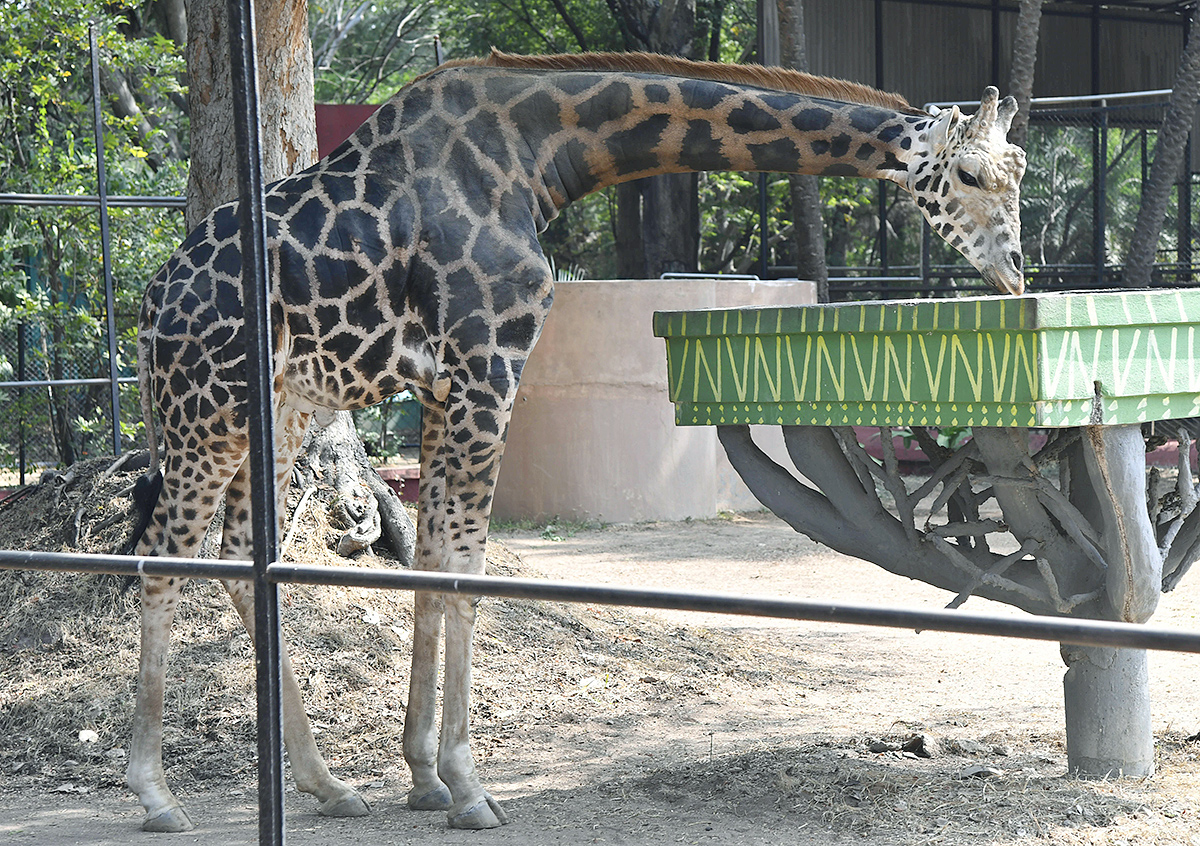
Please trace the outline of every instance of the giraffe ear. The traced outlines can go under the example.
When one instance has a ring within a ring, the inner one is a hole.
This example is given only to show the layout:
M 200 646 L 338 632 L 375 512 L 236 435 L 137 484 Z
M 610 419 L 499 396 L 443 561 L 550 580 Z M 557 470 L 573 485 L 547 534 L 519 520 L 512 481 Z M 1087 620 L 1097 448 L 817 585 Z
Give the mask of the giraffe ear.
M 933 124 L 930 128 L 930 143 L 932 148 L 940 151 L 947 146 L 951 133 L 961 120 L 961 114 L 957 106 L 953 106 L 949 109 L 944 109 L 939 111 Z

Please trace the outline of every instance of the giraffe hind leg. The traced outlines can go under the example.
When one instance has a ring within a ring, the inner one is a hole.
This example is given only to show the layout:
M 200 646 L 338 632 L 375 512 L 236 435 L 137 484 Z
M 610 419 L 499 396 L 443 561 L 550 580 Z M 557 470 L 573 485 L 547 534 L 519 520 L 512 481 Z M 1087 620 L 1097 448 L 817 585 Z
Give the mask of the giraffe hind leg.
M 142 830 L 157 832 L 178 832 L 192 830 L 193 824 L 182 804 L 168 787 L 163 770 L 163 708 L 167 659 L 172 624 L 186 578 L 144 577 L 141 584 L 141 648 L 132 738 L 126 781 L 146 811 Z M 161 484 L 160 493 L 154 497 L 153 515 L 134 545 L 134 554 L 191 557 L 197 553 L 205 533 L 214 516 L 220 496 L 231 475 L 225 465 L 217 466 L 209 479 L 184 479 L 181 469 L 183 461 L 177 457 L 165 465 L 161 482 L 148 481 L 146 502 L 150 501 L 149 492 Z

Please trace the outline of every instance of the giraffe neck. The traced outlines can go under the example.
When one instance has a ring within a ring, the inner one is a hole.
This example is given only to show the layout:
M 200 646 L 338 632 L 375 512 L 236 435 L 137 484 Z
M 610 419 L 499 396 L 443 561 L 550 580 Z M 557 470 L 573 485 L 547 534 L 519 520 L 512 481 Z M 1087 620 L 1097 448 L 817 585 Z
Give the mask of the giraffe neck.
M 531 177 L 546 221 L 572 201 L 612 184 L 663 173 L 716 170 L 759 171 L 882 178 L 905 184 L 915 151 L 925 146 L 920 137 L 933 118 L 923 113 L 709 79 L 630 73 L 518 71 L 500 72 L 490 67 L 488 84 L 494 96 L 510 97 L 507 114 L 514 130 L 534 155 Z

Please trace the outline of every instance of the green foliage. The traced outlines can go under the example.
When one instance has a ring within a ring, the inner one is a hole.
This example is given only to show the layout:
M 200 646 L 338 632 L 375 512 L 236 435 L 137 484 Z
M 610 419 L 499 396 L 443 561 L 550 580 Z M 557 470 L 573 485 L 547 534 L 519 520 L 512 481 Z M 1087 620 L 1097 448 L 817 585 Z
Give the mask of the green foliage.
M 103 66 L 130 81 L 147 122 L 180 125 L 181 119 L 169 98 L 179 94 L 183 61 L 171 42 L 151 32 L 132 37 L 128 18 L 93 0 L 66 0 L 52 4 L 19 2 L 0 5 L 0 191 L 39 194 L 96 194 L 88 22 L 95 21 Z M 23 379 L 62 379 L 107 376 L 106 323 L 98 212 L 90 208 L 0 206 L 0 369 L 16 378 L 19 359 L 23 358 Z M 111 451 L 107 406 L 108 386 L 0 392 L 0 413 L 20 424 L 4 428 L 0 436 L 5 442 L 0 461 L 12 461 L 20 438 L 28 441 L 31 461 L 68 464 L 94 450 Z M 118 333 L 118 370 L 126 376 L 133 372 L 135 322 L 143 285 L 182 237 L 182 222 L 176 211 L 112 209 L 111 239 Z M 181 194 L 187 175 L 182 163 L 151 154 L 148 148 L 162 137 L 161 129 L 145 134 L 135 117 L 120 119 L 106 113 L 105 155 L 109 194 Z M 122 389 L 125 420 L 140 420 L 132 391 Z M 38 448 L 39 439 L 52 441 L 53 452 Z
M 367 453 L 374 458 L 385 461 L 399 454 L 404 447 L 420 445 L 422 405 L 407 391 L 403 391 L 365 409 L 357 410 L 352 413 L 357 431 Z
M 1141 201 L 1142 180 L 1154 145 L 1154 131 L 1142 128 L 1113 125 L 1102 133 L 1092 127 L 1087 111 L 1062 124 L 1035 124 L 1030 128 L 1027 172 L 1022 184 L 1022 226 L 1025 254 L 1035 267 L 1075 267 L 1075 278 L 1065 274 L 1060 283 L 1079 285 L 1080 278 L 1094 278 L 1095 248 L 1094 191 L 1095 155 L 1099 138 L 1103 138 L 1104 203 L 1105 264 L 1122 264 L 1128 251 Z M 1177 205 L 1171 205 L 1160 240 L 1161 260 L 1174 260 L 1170 253 L 1176 250 Z M 1153 114 L 1147 122 L 1156 126 L 1159 116 Z M 1111 116 L 1118 121 L 1122 116 L 1119 110 Z
M 447 21 L 455 25 L 445 33 L 445 44 L 450 55 L 457 57 L 486 55 L 493 47 L 514 53 L 567 53 L 624 49 L 619 25 L 612 15 L 608 4 L 591 0 L 452 0 L 445 4 Z

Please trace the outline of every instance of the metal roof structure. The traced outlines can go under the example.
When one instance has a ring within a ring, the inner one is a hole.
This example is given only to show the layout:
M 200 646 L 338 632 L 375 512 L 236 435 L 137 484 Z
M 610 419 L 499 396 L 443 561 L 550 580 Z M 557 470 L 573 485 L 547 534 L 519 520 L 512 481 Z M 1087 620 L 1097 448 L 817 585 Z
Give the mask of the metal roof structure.
M 811 72 L 857 81 L 900 93 L 914 103 L 976 100 L 986 85 L 1008 88 L 1013 40 L 1019 7 L 1015 0 L 804 0 L 807 51 Z M 1051 0 L 1044 5 L 1033 96 L 1091 95 L 1172 88 L 1186 38 L 1188 20 L 1197 0 L 1120 0 L 1114 3 L 1097 0 Z

